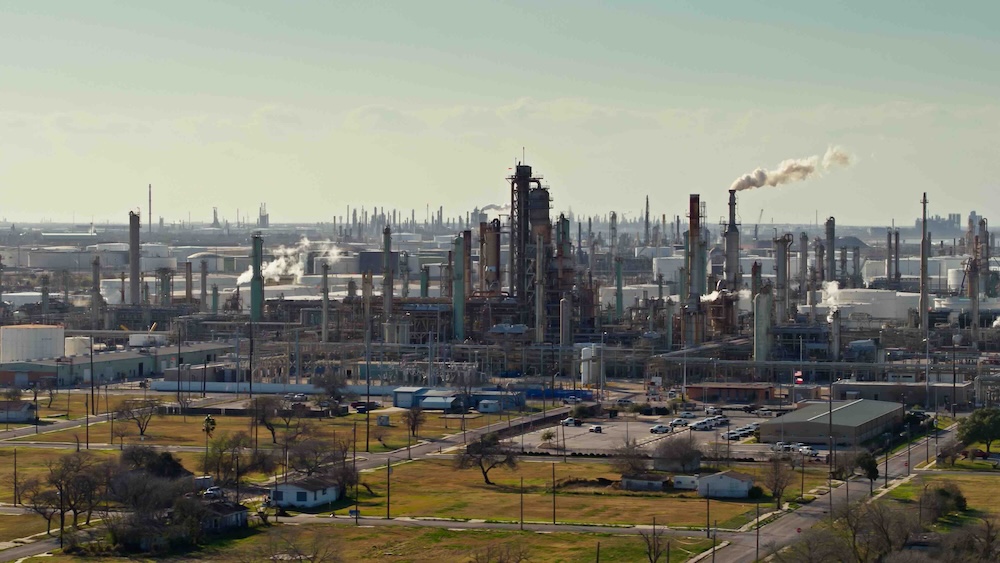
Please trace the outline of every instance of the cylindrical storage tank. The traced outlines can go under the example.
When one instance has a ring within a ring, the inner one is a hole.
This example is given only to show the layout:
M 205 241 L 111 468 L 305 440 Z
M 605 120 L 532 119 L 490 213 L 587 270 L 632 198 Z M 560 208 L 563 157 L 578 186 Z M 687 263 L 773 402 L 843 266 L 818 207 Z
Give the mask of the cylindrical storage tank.
M 962 287 L 966 279 L 965 271 L 961 269 L 947 269 L 947 287 L 948 291 L 955 292 L 959 291 Z
M 0 363 L 4 363 L 35 360 L 62 357 L 65 352 L 65 331 L 63 327 L 47 325 L 18 325 L 0 327 Z
M 599 385 L 601 381 L 600 376 L 603 372 L 604 367 L 603 364 L 602 345 L 594 344 L 580 349 L 580 363 L 581 385 L 586 386 L 590 386 Z
M 83 336 L 65 337 L 65 356 L 78 356 L 89 355 L 90 351 L 90 338 Z
M 160 243 L 143 243 L 141 246 L 141 251 L 144 257 L 163 258 L 170 257 L 170 250 L 167 245 Z
M 177 259 L 173 257 L 159 257 L 143 256 L 140 260 L 141 270 L 144 272 L 152 272 L 162 268 L 173 270 L 177 270 Z

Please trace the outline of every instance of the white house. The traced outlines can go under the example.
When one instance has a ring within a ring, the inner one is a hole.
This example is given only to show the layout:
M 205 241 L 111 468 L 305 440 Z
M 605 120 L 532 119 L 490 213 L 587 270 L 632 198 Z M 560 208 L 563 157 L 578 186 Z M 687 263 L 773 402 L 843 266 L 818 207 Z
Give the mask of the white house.
M 698 476 L 680 475 L 673 476 L 673 488 L 681 490 L 695 490 L 698 486 Z
M 704 497 L 721 498 L 748 498 L 750 487 L 753 487 L 753 476 L 734 471 L 724 471 L 717 473 L 703 476 L 698 479 L 698 494 Z
M 27 401 L 22 401 L 0 401 L 0 422 L 17 422 L 21 423 L 34 421 L 35 417 L 35 408 L 33 404 Z
M 269 493 L 272 504 L 281 507 L 310 508 L 333 502 L 340 498 L 340 488 L 333 480 L 326 477 L 314 475 L 286 483 L 279 483 L 271 487 Z

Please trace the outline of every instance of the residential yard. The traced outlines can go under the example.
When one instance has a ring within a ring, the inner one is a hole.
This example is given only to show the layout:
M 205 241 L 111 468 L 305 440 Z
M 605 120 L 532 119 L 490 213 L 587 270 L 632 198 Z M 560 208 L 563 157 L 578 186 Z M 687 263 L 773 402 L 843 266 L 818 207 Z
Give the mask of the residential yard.
M 966 498 L 970 510 L 996 515 L 1000 515 L 1000 508 L 995 501 L 996 495 L 995 491 L 1000 482 L 1000 476 L 971 474 L 967 475 L 938 475 L 930 473 L 925 473 L 909 482 L 894 488 L 889 494 L 890 498 L 901 501 L 916 503 L 924 485 L 948 482 L 953 483 L 958 487 Z
M 416 516 L 515 522 L 520 518 L 520 478 L 524 478 L 524 517 L 526 521 L 552 522 L 552 462 L 523 462 L 514 470 L 499 468 L 492 471 L 490 477 L 497 485 L 485 485 L 479 470 L 455 471 L 450 460 L 424 460 L 393 465 L 391 474 L 390 513 L 393 517 Z M 691 490 L 680 493 L 641 493 L 620 491 L 608 485 L 620 478 L 604 463 L 555 463 L 557 521 L 597 524 L 631 524 L 652 522 L 654 516 L 658 523 L 676 527 L 704 526 L 709 503 L 712 520 L 728 527 L 742 525 L 755 507 L 753 502 L 712 500 L 708 503 Z M 387 473 L 383 468 L 362 474 L 362 482 L 373 490 L 371 495 L 362 486 L 359 505 L 362 515 L 385 515 Z M 335 513 L 346 516 L 352 506 L 345 503 Z
M 470 563 L 475 553 L 482 552 L 490 546 L 523 547 L 533 563 L 581 563 L 595 561 L 599 542 L 602 561 L 646 561 L 646 546 L 638 535 L 550 533 L 484 530 L 456 530 L 403 526 L 379 529 L 384 533 L 376 533 L 372 528 L 326 524 L 328 525 L 276 526 L 256 529 L 236 537 L 220 539 L 196 552 L 185 553 L 181 556 L 157 558 L 156 561 L 193 561 L 238 562 L 250 560 L 247 554 L 254 554 L 253 560 L 268 559 L 282 550 L 274 548 L 281 545 L 283 535 L 299 545 L 309 545 L 318 538 L 343 561 L 393 561 L 401 563 L 438 563 L 443 562 Z M 711 547 L 711 540 L 691 537 L 664 537 L 663 542 L 670 541 L 670 563 L 680 563 Z M 60 563 L 92 561 L 92 558 L 57 555 L 53 557 L 34 558 L 27 560 Z M 140 558 L 101 558 L 110 561 L 136 561 Z
M 48 471 L 46 464 L 74 451 L 67 449 L 22 448 L 17 448 L 17 470 L 19 482 L 31 477 L 37 477 L 44 479 Z M 0 502 L 7 503 L 13 503 L 14 497 L 13 489 L 14 453 L 14 447 L 1 447 L 0 452 Z M 117 455 L 118 452 L 101 451 L 93 450 L 97 456 L 108 456 Z

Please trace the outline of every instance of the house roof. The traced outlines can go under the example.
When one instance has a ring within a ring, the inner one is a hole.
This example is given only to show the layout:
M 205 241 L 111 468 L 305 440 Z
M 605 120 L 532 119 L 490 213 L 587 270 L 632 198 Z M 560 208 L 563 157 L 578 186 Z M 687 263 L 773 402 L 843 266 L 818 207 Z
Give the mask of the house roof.
M 395 393 L 418 393 L 427 389 L 423 387 L 399 387 L 394 390 Z
M 748 474 L 730 470 L 715 473 L 714 476 L 724 476 L 745 482 L 753 483 L 754 479 L 751 475 Z
M 334 487 L 338 486 L 336 481 L 327 477 L 316 475 L 302 478 L 287 483 L 288 486 L 293 486 L 308 491 L 315 491 Z M 280 483 L 274 488 L 278 488 L 286 484 L 284 483 Z
M 658 474 L 634 474 L 632 475 L 623 475 L 621 479 L 662 482 L 668 480 L 669 476 Z
M 22 400 L 12 401 L 0 400 L 0 410 L 11 410 L 13 411 L 20 410 L 26 407 L 31 408 L 35 408 L 31 402 Z
M 427 397 L 420 401 L 420 406 L 423 408 L 452 408 L 458 399 L 455 397 Z
M 220 501 L 213 501 L 209 502 L 205 502 L 204 507 L 209 511 L 217 515 L 224 516 L 241 512 L 247 512 L 248 508 L 240 504 L 234 502 Z

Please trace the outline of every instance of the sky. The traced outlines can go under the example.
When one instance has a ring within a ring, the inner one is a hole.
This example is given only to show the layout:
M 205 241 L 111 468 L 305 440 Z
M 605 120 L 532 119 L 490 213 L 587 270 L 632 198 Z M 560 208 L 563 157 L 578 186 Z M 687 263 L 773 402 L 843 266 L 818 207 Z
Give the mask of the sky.
M 928 192 L 930 215 L 975 211 L 995 218 L 1000 210 L 1000 122 L 1000 2 L 967 2 L 956 5 L 921 0 L 868 2 L 496 1 L 161 2 L 59 1 L 0 4 L 0 217 L 9 221 L 127 222 L 127 211 L 141 209 L 145 223 L 147 184 L 153 184 L 153 217 L 210 222 L 213 206 L 230 222 L 266 203 L 272 222 L 330 222 L 355 206 L 412 209 L 424 220 L 426 207 L 444 206 L 446 215 L 509 200 L 508 170 L 523 158 L 550 185 L 554 210 L 638 218 L 648 194 L 653 215 L 684 215 L 688 194 L 701 193 L 713 222 L 725 215 L 726 191 L 735 179 L 755 169 L 843 147 L 853 162 L 789 185 L 740 191 L 740 220 L 809 223 L 834 215 L 841 225 L 911 225 L 920 212 L 921 192 Z

